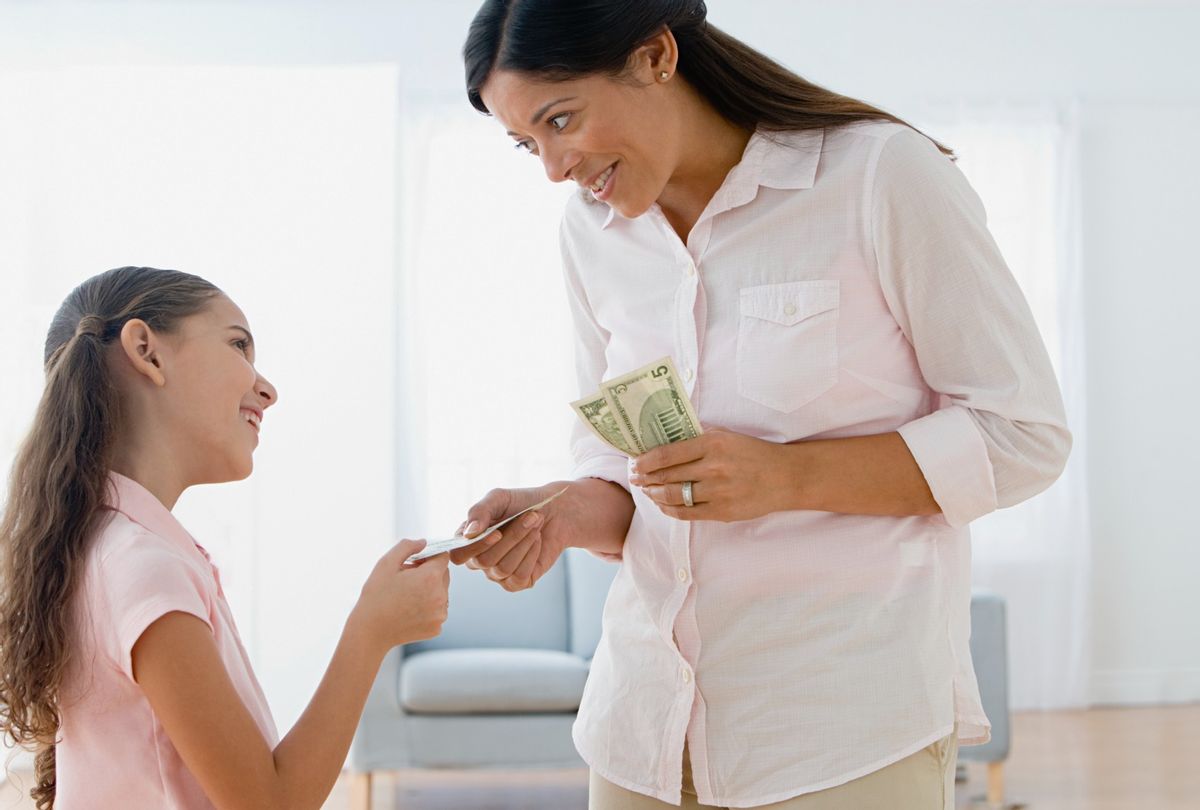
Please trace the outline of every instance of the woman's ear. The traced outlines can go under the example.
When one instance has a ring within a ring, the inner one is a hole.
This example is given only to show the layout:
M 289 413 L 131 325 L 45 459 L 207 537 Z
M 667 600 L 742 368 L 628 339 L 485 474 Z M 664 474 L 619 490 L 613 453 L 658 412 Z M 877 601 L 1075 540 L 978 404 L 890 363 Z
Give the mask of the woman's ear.
M 136 373 L 140 374 L 158 386 L 165 386 L 165 379 L 162 358 L 162 339 L 142 319 L 131 319 L 123 325 L 120 334 L 120 343 L 122 351 Z
M 664 27 L 661 32 L 635 49 L 631 57 L 630 67 L 636 77 L 644 82 L 657 84 L 668 80 L 675 75 L 678 61 L 678 45 L 670 29 Z

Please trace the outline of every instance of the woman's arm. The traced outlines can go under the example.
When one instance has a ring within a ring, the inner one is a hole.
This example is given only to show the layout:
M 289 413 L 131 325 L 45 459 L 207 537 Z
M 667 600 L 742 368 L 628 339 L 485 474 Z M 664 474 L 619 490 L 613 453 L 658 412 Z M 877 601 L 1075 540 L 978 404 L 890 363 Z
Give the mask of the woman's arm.
M 921 471 L 899 433 L 779 444 L 724 430 L 713 429 L 690 441 L 660 446 L 637 458 L 632 483 L 642 487 L 667 515 L 684 520 L 742 521 L 778 511 L 808 509 L 843 513 L 898 516 L 937 514 L 940 510 Z M 693 507 L 683 506 L 682 482 L 694 481 Z
M 386 652 L 397 644 L 435 636 L 445 618 L 448 557 L 442 555 L 405 569 L 402 561 L 423 546 L 405 541 L 380 559 L 347 623 L 323 679 L 303 715 L 273 751 L 233 686 L 209 627 L 199 618 L 182 612 L 166 613 L 144 631 L 132 649 L 133 675 L 177 750 L 212 802 L 223 810 L 320 809 L 339 775 L 374 678 Z

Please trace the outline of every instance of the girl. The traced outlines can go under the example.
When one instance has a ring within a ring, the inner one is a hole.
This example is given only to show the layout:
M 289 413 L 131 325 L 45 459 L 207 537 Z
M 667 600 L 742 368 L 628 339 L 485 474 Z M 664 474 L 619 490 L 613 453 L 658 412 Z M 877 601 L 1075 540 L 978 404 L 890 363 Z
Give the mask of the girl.
M 701 0 L 486 0 L 472 24 L 464 50 L 468 98 L 541 162 L 550 180 L 580 185 L 563 218 L 561 243 L 575 327 L 580 397 L 605 380 L 671 354 L 706 432 L 696 439 L 652 449 L 631 464 L 578 425 L 572 445 L 577 464 L 568 494 L 505 533 L 454 553 L 513 591 L 530 586 L 569 545 L 622 559 L 605 608 L 603 631 L 574 729 L 575 744 L 591 769 L 591 805 L 598 810 L 705 806 L 824 810 L 931 810 L 952 807 L 956 747 L 989 738 L 969 653 L 969 521 L 1040 492 L 1060 474 L 1071 446 L 1057 384 L 1028 307 L 986 227 L 982 205 L 944 148 L 889 113 L 815 86 L 709 24 Z M 467 534 L 564 486 L 556 482 L 529 490 L 494 490 L 469 511 Z
M 178 498 L 191 485 L 246 479 L 265 415 L 278 399 L 276 389 L 256 370 L 253 340 L 244 314 L 226 295 L 202 278 L 174 271 L 125 266 L 88 279 L 68 296 L 53 320 L 45 346 L 46 386 L 30 432 L 15 462 L 0 537 L 2 545 L 0 623 L 0 722 L 8 738 L 37 750 L 35 798 L 38 808 L 153 810 L 165 808 L 320 808 L 342 768 L 360 712 L 384 654 L 395 645 L 436 635 L 447 613 L 448 570 L 444 554 L 411 568 L 403 564 L 425 541 L 404 540 L 382 557 L 365 583 L 317 692 L 292 731 L 280 741 L 208 555 L 170 513 Z

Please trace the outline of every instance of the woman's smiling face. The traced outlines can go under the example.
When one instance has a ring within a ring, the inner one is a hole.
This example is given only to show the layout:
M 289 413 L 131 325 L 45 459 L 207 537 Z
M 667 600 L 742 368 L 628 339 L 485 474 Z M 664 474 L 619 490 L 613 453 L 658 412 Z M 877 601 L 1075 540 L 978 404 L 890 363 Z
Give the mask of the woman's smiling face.
M 649 69 L 637 69 L 620 79 L 597 75 L 552 83 L 508 70 L 494 71 L 479 92 L 492 115 L 503 125 L 519 147 L 539 157 L 551 182 L 573 181 L 629 219 L 643 214 L 661 195 L 676 167 L 678 136 L 664 85 L 650 78 Z

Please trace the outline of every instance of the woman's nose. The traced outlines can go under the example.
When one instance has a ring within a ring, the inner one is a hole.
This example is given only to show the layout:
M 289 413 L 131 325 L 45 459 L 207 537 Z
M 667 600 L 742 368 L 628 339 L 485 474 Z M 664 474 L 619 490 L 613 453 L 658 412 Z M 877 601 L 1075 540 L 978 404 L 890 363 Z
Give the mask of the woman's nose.
M 572 170 L 578 166 L 581 160 L 581 155 L 573 150 L 559 149 L 561 150 L 548 149 L 543 154 L 543 162 L 546 173 L 551 182 L 558 183 L 563 182 L 572 178 Z
M 263 404 L 264 409 L 271 406 L 277 402 L 278 398 L 278 393 L 275 387 L 266 378 L 259 375 L 256 383 L 255 390 Z

